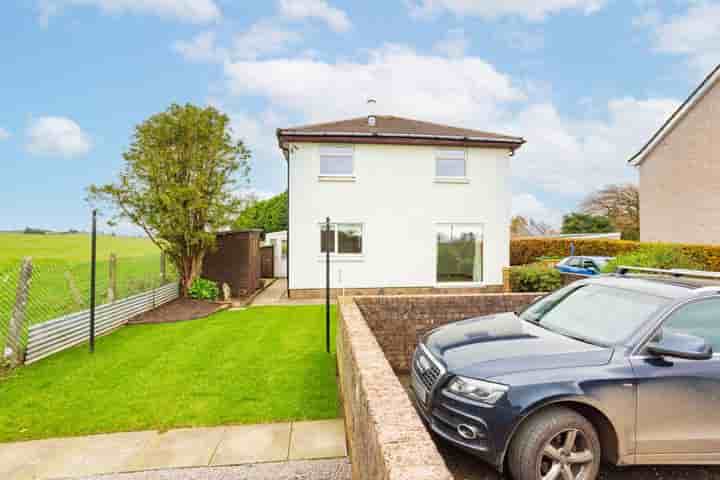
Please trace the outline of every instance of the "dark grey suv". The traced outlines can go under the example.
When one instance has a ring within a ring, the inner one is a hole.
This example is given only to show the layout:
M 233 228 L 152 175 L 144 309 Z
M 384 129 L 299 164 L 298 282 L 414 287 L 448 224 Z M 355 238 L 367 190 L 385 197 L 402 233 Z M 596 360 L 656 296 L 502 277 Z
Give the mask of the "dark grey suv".
M 511 312 L 457 322 L 428 332 L 415 352 L 410 381 L 418 410 L 433 433 L 488 462 L 501 471 L 507 467 L 516 480 L 593 480 L 602 460 L 618 465 L 661 464 L 720 464 L 720 356 L 713 355 L 713 346 L 720 347 L 720 284 L 694 278 L 709 275 L 697 272 L 655 271 L 655 275 L 630 275 L 624 272 L 576 282 L 536 301 L 518 316 Z

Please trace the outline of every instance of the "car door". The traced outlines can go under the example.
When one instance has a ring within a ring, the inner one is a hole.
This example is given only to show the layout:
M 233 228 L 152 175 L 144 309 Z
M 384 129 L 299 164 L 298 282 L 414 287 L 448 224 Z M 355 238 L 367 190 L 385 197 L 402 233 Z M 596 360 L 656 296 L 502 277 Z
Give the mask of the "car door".
M 637 378 L 636 463 L 701 463 L 720 460 L 720 355 L 716 354 L 709 360 L 690 360 L 641 354 L 630 359 Z M 666 319 L 657 334 L 661 335 L 665 332 L 689 334 L 703 338 L 712 345 L 715 352 L 720 352 L 720 298 L 712 297 L 689 302 L 674 310 Z

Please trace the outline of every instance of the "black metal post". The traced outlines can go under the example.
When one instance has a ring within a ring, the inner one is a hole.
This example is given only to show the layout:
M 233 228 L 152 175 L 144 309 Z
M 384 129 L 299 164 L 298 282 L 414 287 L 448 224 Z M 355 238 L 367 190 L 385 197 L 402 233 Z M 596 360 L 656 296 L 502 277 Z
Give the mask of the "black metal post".
M 330 234 L 330 218 L 326 217 L 325 239 L 326 259 L 326 352 L 330 354 L 330 240 L 329 242 Z
M 90 352 L 93 353 L 95 349 L 95 311 L 96 275 L 96 238 L 97 234 L 96 230 L 97 216 L 97 210 L 93 208 L 92 215 L 91 249 L 91 268 L 90 291 Z

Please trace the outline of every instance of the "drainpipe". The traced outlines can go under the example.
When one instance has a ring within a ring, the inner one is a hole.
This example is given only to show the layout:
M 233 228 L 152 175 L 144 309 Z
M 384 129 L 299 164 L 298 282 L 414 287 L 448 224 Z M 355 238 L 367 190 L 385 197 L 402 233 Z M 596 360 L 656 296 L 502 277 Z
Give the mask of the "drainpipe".
M 286 258 L 286 294 L 289 299 L 290 297 L 290 250 L 291 252 L 290 243 L 290 174 L 290 167 L 289 163 L 290 159 L 290 151 L 289 147 L 283 150 L 287 165 L 287 211 L 288 215 L 287 236 L 286 243 L 287 247 Z

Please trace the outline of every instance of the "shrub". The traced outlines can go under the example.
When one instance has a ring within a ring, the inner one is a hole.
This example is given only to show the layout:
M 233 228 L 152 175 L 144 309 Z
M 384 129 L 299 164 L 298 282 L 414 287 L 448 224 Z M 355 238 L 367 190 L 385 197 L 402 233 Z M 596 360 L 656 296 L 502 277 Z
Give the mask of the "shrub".
M 574 240 L 559 238 L 532 238 L 528 239 L 515 239 L 511 241 L 510 254 L 510 265 L 525 265 L 530 264 L 543 257 L 564 257 L 570 255 L 570 244 L 575 243 L 575 255 L 590 255 L 614 257 L 636 251 L 647 246 L 671 247 L 678 249 L 687 257 L 691 259 L 698 268 L 710 271 L 720 271 L 720 246 L 714 245 L 686 244 L 651 243 L 624 240 L 586 239 Z
M 636 251 L 619 255 L 604 267 L 604 272 L 612 272 L 616 270 L 617 266 L 625 265 L 630 266 L 650 268 L 669 269 L 677 268 L 690 269 L 702 269 L 703 265 L 684 252 L 683 246 L 675 246 L 667 244 L 648 244 L 642 246 Z
M 562 281 L 560 273 L 555 268 L 538 265 L 527 265 L 529 266 L 513 267 L 510 271 L 510 281 L 512 292 L 547 292 L 556 290 L 562 286 Z
M 188 292 L 191 298 L 202 300 L 216 300 L 219 295 L 219 289 L 216 282 L 202 278 L 197 278 L 192 284 Z
M 640 242 L 616 240 L 598 239 L 576 240 L 557 238 L 531 238 L 527 239 L 516 239 L 511 241 L 510 261 L 511 265 L 526 265 L 534 262 L 543 257 L 565 257 L 570 255 L 571 245 L 575 244 L 575 255 L 615 256 L 619 254 L 634 251 L 640 246 Z

